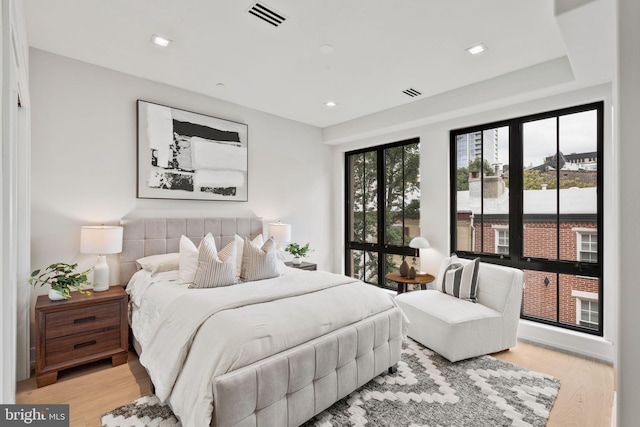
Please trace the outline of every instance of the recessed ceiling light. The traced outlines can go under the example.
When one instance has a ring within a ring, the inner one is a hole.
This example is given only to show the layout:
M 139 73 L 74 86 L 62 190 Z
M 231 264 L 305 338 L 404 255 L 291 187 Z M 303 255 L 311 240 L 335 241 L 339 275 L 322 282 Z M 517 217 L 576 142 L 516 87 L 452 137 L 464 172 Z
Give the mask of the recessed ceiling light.
M 220 83 L 216 83 L 216 87 L 220 88 L 224 88 L 226 85 L 224 83 L 218 82 Z
M 487 50 L 487 46 L 481 43 L 476 45 L 475 45 L 467 49 L 466 49 L 470 54 L 475 55 L 479 54 Z
M 338 105 L 336 102 L 332 101 L 329 101 L 325 103 L 325 106 L 330 107 L 334 107 Z
M 151 42 L 159 46 L 163 47 L 167 47 L 172 41 L 159 35 L 153 34 L 151 38 Z
M 326 44 L 321 46 L 320 47 L 320 52 L 324 54 L 330 54 L 334 51 L 334 47 L 332 45 Z

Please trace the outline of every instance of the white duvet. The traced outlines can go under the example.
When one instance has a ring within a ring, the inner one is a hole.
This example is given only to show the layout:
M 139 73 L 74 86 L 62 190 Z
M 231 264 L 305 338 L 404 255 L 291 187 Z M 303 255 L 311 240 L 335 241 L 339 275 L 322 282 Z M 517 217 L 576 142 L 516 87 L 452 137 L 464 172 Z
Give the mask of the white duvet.
M 178 278 L 174 272 L 158 274 L 156 278 L 143 273 L 127 287 L 133 306 L 132 329 L 142 348 L 140 361 L 147 369 L 160 399 L 168 402 L 185 427 L 209 426 L 213 409 L 212 382 L 214 377 L 242 367 L 393 307 L 395 302 L 389 293 L 348 277 L 324 272 L 310 272 L 290 269 L 288 274 L 277 278 L 212 289 L 189 289 L 174 280 Z

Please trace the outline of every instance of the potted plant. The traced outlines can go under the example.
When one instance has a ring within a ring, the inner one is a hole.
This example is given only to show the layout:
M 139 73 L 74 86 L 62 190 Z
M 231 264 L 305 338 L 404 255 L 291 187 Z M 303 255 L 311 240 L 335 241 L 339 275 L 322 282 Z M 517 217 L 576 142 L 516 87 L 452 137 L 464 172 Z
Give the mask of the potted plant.
M 90 292 L 84 290 L 83 285 L 91 284 L 87 278 L 87 274 L 92 270 L 90 269 L 80 272 L 73 272 L 77 268 L 77 264 L 55 263 L 47 267 L 43 273 L 39 269 L 32 272 L 29 280 L 29 284 L 35 286 L 39 284 L 41 286 L 48 284 L 52 287 L 48 295 L 51 300 L 60 300 L 67 299 L 71 297 L 70 293 L 73 287 L 83 294 L 90 294 Z
M 308 243 L 303 246 L 298 245 L 300 244 L 294 243 L 289 243 L 285 249 L 288 252 L 292 254 L 294 258 L 292 262 L 297 265 L 301 264 L 302 260 L 308 253 L 313 252 L 311 251 Z

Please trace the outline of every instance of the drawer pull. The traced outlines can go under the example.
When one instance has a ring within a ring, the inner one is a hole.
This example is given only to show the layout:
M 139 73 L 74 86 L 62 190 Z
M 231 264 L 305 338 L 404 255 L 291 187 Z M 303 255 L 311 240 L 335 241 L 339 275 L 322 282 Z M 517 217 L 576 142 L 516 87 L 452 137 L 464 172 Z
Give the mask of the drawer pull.
M 74 320 L 74 324 L 78 324 L 81 323 L 94 321 L 96 320 L 96 316 L 88 316 L 90 317 L 76 319 Z
M 84 347 L 88 347 L 96 344 L 98 342 L 94 340 L 74 345 L 74 349 L 79 349 Z

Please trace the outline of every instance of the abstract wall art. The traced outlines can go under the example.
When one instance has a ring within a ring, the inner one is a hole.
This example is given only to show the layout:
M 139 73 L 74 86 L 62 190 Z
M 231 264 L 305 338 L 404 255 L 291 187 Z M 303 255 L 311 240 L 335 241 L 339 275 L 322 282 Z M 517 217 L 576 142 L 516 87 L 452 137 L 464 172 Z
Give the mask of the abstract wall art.
M 248 201 L 248 125 L 148 102 L 138 99 L 137 106 L 138 128 L 138 183 L 137 198 L 240 201 Z

